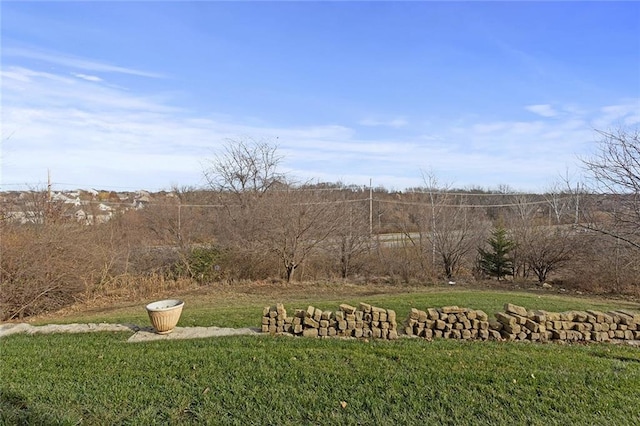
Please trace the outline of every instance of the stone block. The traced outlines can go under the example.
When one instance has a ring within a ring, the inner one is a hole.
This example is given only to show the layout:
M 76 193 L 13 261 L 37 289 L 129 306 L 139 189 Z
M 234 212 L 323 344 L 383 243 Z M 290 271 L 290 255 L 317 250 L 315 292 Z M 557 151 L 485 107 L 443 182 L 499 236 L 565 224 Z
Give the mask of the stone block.
M 512 341 L 516 340 L 516 334 L 512 334 L 505 331 L 506 330 L 501 330 L 500 332 L 500 336 L 502 340 L 508 341 Z
M 564 312 L 561 312 L 560 315 L 560 320 L 563 321 L 568 322 L 572 322 L 574 318 L 574 312 L 572 311 L 568 311 Z
M 547 320 L 550 321 L 559 321 L 561 320 L 561 316 L 559 313 L 553 312 L 546 312 Z
M 506 325 L 513 326 L 517 324 L 517 319 L 514 317 L 508 314 L 500 312 L 496 312 L 498 313 L 495 313 L 496 320 L 504 325 Z
M 539 310 L 534 310 L 530 312 L 529 319 L 530 319 L 541 324 L 545 323 L 547 320 L 547 316 L 545 311 Z
M 466 312 L 466 308 L 461 308 L 457 306 L 445 306 L 441 308 L 441 312 L 448 314 L 452 314 Z
M 359 304 L 359 310 L 360 310 L 366 313 L 371 313 L 371 308 L 373 307 L 369 304 L 360 302 L 362 303 Z
M 517 334 L 521 332 L 522 330 L 520 325 L 516 324 L 512 325 L 504 325 L 502 330 L 509 334 Z
M 328 328 L 324 327 L 320 327 L 318 330 L 318 336 L 323 337 L 328 336 Z
M 489 336 L 489 340 L 500 340 L 502 339 L 501 332 L 497 330 L 491 329 L 489 331 L 488 329 Z
M 525 317 L 527 317 L 527 312 L 526 308 L 516 305 L 508 303 L 505 303 L 504 308 L 505 313 L 510 313 Z
M 307 317 L 312 318 L 315 312 L 315 307 L 309 305 L 305 312 L 305 317 Z
M 350 305 L 346 304 L 341 304 L 339 307 L 341 311 L 345 312 L 347 314 L 353 314 L 356 310 L 356 308 Z
M 387 320 L 391 323 L 395 323 L 396 321 L 396 312 L 393 310 L 387 310 Z
M 315 328 L 308 328 L 303 330 L 302 335 L 304 337 L 318 337 L 319 335 L 319 329 Z
M 634 312 L 627 310 L 617 310 L 618 313 L 624 314 L 631 317 L 634 323 L 635 322 L 636 324 L 640 324 L 640 313 Z
M 604 322 L 604 313 L 600 311 L 594 310 L 587 310 L 586 312 L 592 316 L 594 322 L 596 323 L 600 323 Z
M 535 333 L 539 332 L 540 327 L 539 323 L 536 322 L 529 319 L 527 319 L 524 325 L 525 327 Z
M 503 324 L 497 320 L 491 319 L 492 320 L 488 321 L 489 327 L 489 329 L 499 331 L 503 328 Z
M 588 314 L 586 312 L 582 311 L 574 311 L 574 320 L 572 321 L 579 322 L 587 322 L 588 318 Z
M 389 329 L 387 337 L 390 340 L 394 340 L 398 339 L 398 335 L 397 331 Z
M 322 317 L 322 310 L 318 308 L 317 307 L 314 311 L 313 318 L 316 321 L 320 321 Z
M 308 327 L 311 328 L 319 328 L 319 323 L 314 319 L 310 317 L 305 317 L 304 321 L 303 319 L 303 324 Z
M 427 311 L 428 319 L 436 321 L 434 320 L 440 319 L 439 316 L 437 309 L 433 308 L 428 308 Z
M 489 318 L 488 314 L 481 310 L 476 310 L 476 318 L 481 321 L 488 321 L 489 319 Z
M 610 311 L 606 313 L 612 317 L 614 323 L 618 324 L 621 320 L 619 313 L 614 311 Z

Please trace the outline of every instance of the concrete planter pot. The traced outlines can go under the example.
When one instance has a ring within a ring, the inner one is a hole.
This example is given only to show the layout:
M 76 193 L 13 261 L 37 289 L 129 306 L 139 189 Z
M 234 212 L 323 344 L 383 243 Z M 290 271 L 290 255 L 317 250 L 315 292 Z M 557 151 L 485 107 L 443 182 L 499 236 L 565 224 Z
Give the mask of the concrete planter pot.
M 151 303 L 146 306 L 147 311 L 152 324 L 158 334 L 167 334 L 172 332 L 179 320 L 184 304 L 184 302 L 180 300 L 175 300 L 164 300 Z

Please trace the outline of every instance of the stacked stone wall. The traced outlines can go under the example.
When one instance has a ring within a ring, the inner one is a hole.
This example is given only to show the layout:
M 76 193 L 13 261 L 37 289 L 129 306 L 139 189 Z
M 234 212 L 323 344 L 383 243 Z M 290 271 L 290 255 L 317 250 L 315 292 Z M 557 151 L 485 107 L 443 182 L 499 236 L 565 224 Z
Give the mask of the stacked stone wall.
M 495 313 L 491 319 L 484 311 L 455 306 L 447 306 L 422 310 L 412 308 L 404 322 L 402 329 L 398 330 L 395 311 L 361 303 L 356 307 L 342 303 L 337 311 L 326 311 L 310 306 L 306 310 L 296 309 L 293 316 L 288 316 L 286 310 L 282 304 L 264 308 L 262 320 L 262 332 L 273 334 L 288 334 L 307 337 L 350 337 L 394 340 L 401 335 L 429 340 L 440 338 L 467 340 L 524 341 L 543 342 L 596 342 L 640 340 L 640 314 L 625 310 L 603 312 L 594 310 L 580 311 L 552 312 L 541 310 L 528 310 L 523 307 L 508 303 L 504 305 L 504 311 Z
M 262 322 L 262 331 L 270 334 L 282 333 L 312 337 L 346 337 L 384 339 L 396 339 L 398 335 L 396 316 L 395 311 L 377 307 L 361 302 L 357 308 L 347 304 L 341 304 L 338 311 L 326 311 L 310 306 L 305 310 L 296 309 L 293 316 L 288 316 L 283 304 L 264 308 Z

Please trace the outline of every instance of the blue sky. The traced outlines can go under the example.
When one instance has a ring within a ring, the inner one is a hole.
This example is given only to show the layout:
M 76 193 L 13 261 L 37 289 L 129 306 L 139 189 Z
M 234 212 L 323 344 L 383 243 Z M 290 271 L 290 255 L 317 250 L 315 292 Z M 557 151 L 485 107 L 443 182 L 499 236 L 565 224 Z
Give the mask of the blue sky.
M 561 175 L 579 176 L 578 158 L 594 152 L 595 129 L 636 128 L 640 122 L 640 2 L 45 2 L 1 2 L 2 124 L 1 190 L 43 186 L 49 168 L 55 188 L 167 189 L 173 186 L 203 185 L 202 164 L 220 152 L 226 140 L 266 139 L 278 143 L 283 169 L 298 180 L 373 185 L 399 190 L 423 184 L 423 171 L 455 187 L 508 185 L 519 191 L 543 191 Z

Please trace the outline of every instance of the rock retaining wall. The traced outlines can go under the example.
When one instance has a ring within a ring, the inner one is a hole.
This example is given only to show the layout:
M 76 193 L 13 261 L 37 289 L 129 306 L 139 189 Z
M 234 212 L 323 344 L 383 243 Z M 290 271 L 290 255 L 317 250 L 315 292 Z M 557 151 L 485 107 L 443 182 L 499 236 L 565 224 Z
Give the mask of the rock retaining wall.
M 412 308 L 404 322 L 402 329 L 398 330 L 395 311 L 360 303 L 358 307 L 342 304 L 337 312 L 323 311 L 310 305 L 306 310 L 296 310 L 293 316 L 288 316 L 283 304 L 264 308 L 262 322 L 262 333 L 299 335 L 307 337 L 348 337 L 396 340 L 400 334 L 427 339 L 442 338 L 469 340 L 525 341 L 544 342 L 552 341 L 569 342 L 602 342 L 620 340 L 640 340 L 640 314 L 623 310 L 603 312 L 592 310 L 583 311 L 551 312 L 540 310 L 528 310 L 523 307 L 506 303 L 503 312 L 497 312 L 492 319 L 483 311 L 454 306 L 448 306 L 423 310 Z
M 360 303 L 357 308 L 347 304 L 341 304 L 338 311 L 323 311 L 310 305 L 306 310 L 297 309 L 293 316 L 288 316 L 283 304 L 264 308 L 262 320 L 262 331 L 270 334 L 284 333 L 309 337 L 347 337 L 385 339 L 394 339 L 398 338 L 396 315 L 395 311 L 376 307 L 365 303 Z

